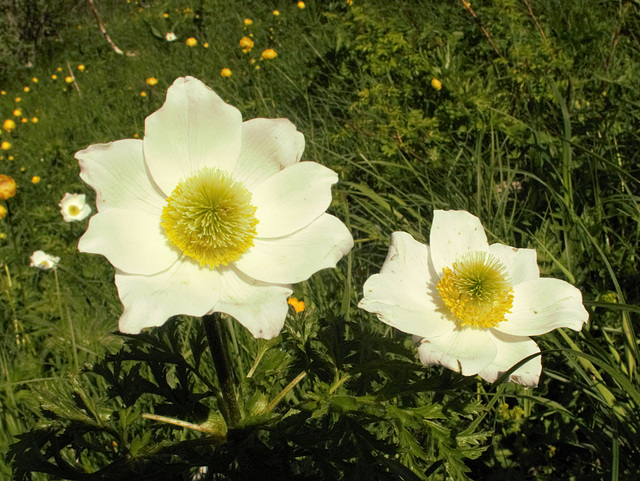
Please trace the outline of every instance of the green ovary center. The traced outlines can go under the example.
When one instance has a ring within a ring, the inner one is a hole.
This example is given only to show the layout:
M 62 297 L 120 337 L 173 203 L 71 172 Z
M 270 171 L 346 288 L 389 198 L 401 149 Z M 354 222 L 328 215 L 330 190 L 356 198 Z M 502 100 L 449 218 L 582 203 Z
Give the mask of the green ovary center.
M 167 203 L 162 212 L 162 225 L 170 242 L 181 250 L 186 255 L 198 261 L 201 266 L 207 265 L 212 268 L 235 261 L 251 246 L 256 235 L 256 226 L 259 222 L 255 215 L 257 208 L 250 203 L 252 196 L 242 183 L 234 180 L 228 173 L 218 169 L 204 167 L 190 177 L 182 180 L 167 199 Z
M 496 326 L 505 319 L 505 315 L 510 312 L 513 304 L 513 289 L 507 278 L 505 267 L 491 254 L 479 251 L 470 253 L 453 263 L 452 267 L 445 267 L 441 278 L 437 285 L 438 291 L 445 304 L 459 321 L 461 326 L 470 326 L 480 328 L 491 328 Z

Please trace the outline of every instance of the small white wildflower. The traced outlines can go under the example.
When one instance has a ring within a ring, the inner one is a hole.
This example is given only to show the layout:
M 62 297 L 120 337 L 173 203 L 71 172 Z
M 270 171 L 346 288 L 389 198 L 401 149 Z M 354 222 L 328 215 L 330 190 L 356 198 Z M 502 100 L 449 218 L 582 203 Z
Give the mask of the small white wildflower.
M 30 258 L 31 262 L 29 266 L 44 270 L 48 270 L 54 268 L 59 262 L 61 258 L 54 256 L 50 255 L 41 250 L 36 250 Z
M 65 222 L 82 221 L 91 213 L 92 209 L 86 202 L 86 194 L 75 194 L 65 193 L 65 195 L 59 204 L 63 218 Z
M 166 39 L 166 41 L 171 42 L 175 41 L 177 38 L 177 36 L 172 32 L 168 32 L 165 37 Z

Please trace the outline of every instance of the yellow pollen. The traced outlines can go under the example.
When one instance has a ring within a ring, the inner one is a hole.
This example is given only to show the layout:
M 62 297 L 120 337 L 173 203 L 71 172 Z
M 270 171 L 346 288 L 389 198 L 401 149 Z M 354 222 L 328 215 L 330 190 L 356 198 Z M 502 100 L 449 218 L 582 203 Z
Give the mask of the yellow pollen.
M 78 215 L 80 212 L 80 211 L 79 207 L 75 205 L 71 205 L 68 210 L 69 214 L 73 215 L 74 216 Z
M 445 304 L 459 321 L 460 326 L 468 326 L 480 328 L 493 328 L 506 319 L 505 315 L 510 312 L 513 304 L 513 289 L 507 277 L 506 269 L 495 257 L 488 253 L 479 251 L 470 253 L 453 263 L 452 267 L 445 267 L 441 278 L 437 285 L 438 292 Z
M 168 199 L 162 213 L 162 225 L 170 242 L 177 247 L 186 255 L 198 261 L 201 266 L 208 265 L 211 269 L 235 261 L 247 250 L 254 245 L 253 240 L 257 234 L 256 227 L 258 220 L 255 216 L 257 208 L 250 203 L 252 196 L 242 183 L 234 180 L 230 175 L 219 169 L 205 167 L 179 183 Z

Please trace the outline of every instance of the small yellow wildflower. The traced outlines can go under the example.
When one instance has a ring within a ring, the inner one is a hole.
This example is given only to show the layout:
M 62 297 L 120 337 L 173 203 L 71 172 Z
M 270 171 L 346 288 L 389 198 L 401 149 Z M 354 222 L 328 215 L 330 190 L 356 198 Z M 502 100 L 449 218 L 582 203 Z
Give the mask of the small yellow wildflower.
M 442 84 L 438 79 L 434 78 L 431 82 L 432 87 L 436 90 L 440 90 L 442 88 Z
M 3 128 L 8 131 L 10 131 L 16 127 L 16 126 L 15 122 L 11 119 L 6 119 L 3 124 Z
M 62 72 L 62 68 L 61 67 L 57 67 L 57 69 L 55 69 L 59 72 Z
M 29 121 L 25 118 L 22 118 L 21 121 L 22 123 L 26 123 Z
M 32 77 L 32 82 L 34 83 L 38 83 L 38 78 L 34 77 L 33 79 Z
M 35 184 L 39 183 L 41 179 L 39 176 L 33 176 L 31 180 L 32 183 Z
M 2 90 L 1 92 L 0 90 L 0 95 L 6 95 L 6 91 Z
M 81 65 L 77 65 L 79 66 L 77 67 L 79 71 L 83 72 L 85 69 L 85 67 L 82 63 Z
M 154 77 L 150 77 L 146 79 L 146 83 L 151 86 L 153 86 L 157 84 L 158 82 L 158 80 Z
M 186 40 L 186 45 L 190 47 L 194 47 L 197 45 L 197 41 L 195 38 L 191 37 Z
M 350 6 L 353 4 L 353 0 L 346 0 L 347 5 Z
M 57 79 L 57 75 L 55 74 L 54 74 L 50 77 L 54 80 L 55 80 Z
M 163 16 L 165 18 L 169 18 L 169 14 L 168 13 L 164 13 Z
M 3 150 L 9 150 L 11 147 L 11 143 L 8 142 L 8 141 L 4 141 L 0 144 L 0 148 Z
M 22 98 L 21 100 L 21 97 L 16 97 L 15 100 L 16 103 L 21 102 Z
M 23 90 L 25 92 L 29 92 L 30 90 L 31 89 L 27 86 L 25 86 Z
M 247 18 L 244 19 L 244 24 L 245 26 L 249 26 L 252 25 L 253 21 L 251 19 Z
M 253 64 L 257 61 L 253 58 L 251 58 L 249 62 L 251 63 L 249 64 Z
M 274 16 L 279 16 L 280 14 L 281 13 L 277 10 L 274 10 L 273 13 Z
M 12 156 L 8 156 L 8 160 L 12 161 L 13 159 L 14 161 L 14 157 Z
M 13 178 L 9 176 L 5 175 L 0 175 L 0 199 L 5 200 L 15 196 L 17 187 L 15 182 Z
M 304 301 L 299 301 L 296 297 L 292 297 L 287 300 L 287 301 L 294 309 L 296 313 L 298 313 L 303 312 L 306 306 L 305 305 Z
M 141 93 L 140 91 L 140 96 L 142 97 L 146 97 L 147 95 L 147 93 L 143 91 Z
M 277 56 L 277 52 L 273 49 L 267 49 L 262 52 L 262 58 L 269 60 L 273 59 Z
M 2 205 L 0 205 L 0 219 L 4 218 L 5 217 L 7 213 L 7 209 Z M 6 236 L 7 235 L 1 234 L 0 235 L 0 239 L 4 239 Z
M 6 239 L 7 237 L 8 236 L 4 233 L 0 233 L 0 239 Z
M 304 2 L 303 1 L 299 1 L 297 5 L 299 9 L 304 9 L 306 6 Z
M 31 122 L 34 123 L 38 123 L 38 120 L 40 120 L 36 117 L 32 117 Z
M 65 77 L 65 82 L 68 83 L 68 84 L 73 82 L 74 80 L 72 76 L 69 76 Z
M 231 70 L 228 68 L 223 68 L 221 71 L 220 75 L 223 77 L 230 77 L 232 74 Z
M 243 51 L 244 52 L 248 52 L 253 48 L 254 44 L 254 43 L 249 37 L 245 36 L 239 41 L 240 48 L 241 47 Z
M 16 116 L 21 116 L 22 114 L 22 110 L 18 108 L 13 111 L 13 115 Z
M 206 41 L 203 45 L 204 48 L 209 48 L 209 43 L 207 42 Z

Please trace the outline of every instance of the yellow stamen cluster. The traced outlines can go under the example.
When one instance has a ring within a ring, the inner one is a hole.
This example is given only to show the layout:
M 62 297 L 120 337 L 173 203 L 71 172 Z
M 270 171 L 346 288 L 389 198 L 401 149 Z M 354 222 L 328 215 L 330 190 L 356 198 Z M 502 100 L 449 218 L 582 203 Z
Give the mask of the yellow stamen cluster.
M 506 319 L 505 315 L 511 310 L 513 303 L 513 289 L 507 278 L 506 269 L 494 256 L 485 252 L 472 252 L 453 263 L 451 267 L 444 267 L 442 277 L 437 285 L 438 291 L 445 304 L 459 321 L 460 325 L 481 328 L 493 328 Z
M 256 227 L 258 219 L 254 216 L 257 208 L 250 203 L 252 195 L 242 184 L 220 169 L 210 168 L 203 168 L 190 177 L 182 180 L 169 197 L 162 213 L 162 225 L 170 242 L 177 247 L 186 255 L 198 261 L 202 267 L 206 265 L 212 268 L 235 261 L 248 249 L 253 245 L 253 240 L 257 234 Z

